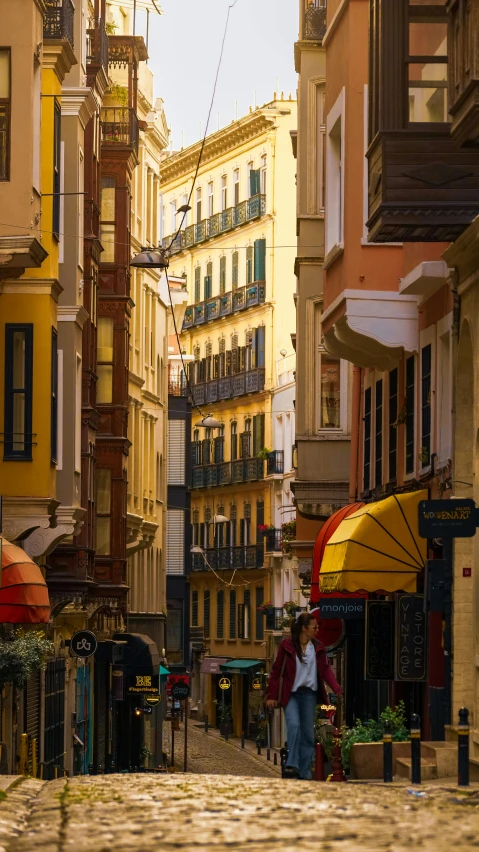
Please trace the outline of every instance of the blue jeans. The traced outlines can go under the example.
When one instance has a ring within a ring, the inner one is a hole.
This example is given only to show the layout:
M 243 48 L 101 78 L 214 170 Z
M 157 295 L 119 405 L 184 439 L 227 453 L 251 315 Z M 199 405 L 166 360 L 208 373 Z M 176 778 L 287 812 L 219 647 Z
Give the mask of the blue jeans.
M 287 705 L 284 710 L 287 732 L 287 741 L 288 751 L 287 766 L 297 770 L 301 779 L 312 779 L 311 767 L 315 746 L 314 729 L 315 711 L 317 700 L 317 693 L 310 689 L 302 689 L 292 693 Z

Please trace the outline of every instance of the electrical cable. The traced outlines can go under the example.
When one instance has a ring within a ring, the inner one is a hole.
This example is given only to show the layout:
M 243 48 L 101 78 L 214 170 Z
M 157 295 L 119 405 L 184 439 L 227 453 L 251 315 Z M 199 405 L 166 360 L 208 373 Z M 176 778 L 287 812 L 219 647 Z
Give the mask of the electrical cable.
M 182 352 L 180 339 L 177 327 L 169 282 L 168 273 L 167 269 L 165 267 L 165 273 L 170 304 L 174 327 L 176 337 L 183 370 L 192 404 L 203 418 L 205 416 L 199 407 L 195 402 L 193 392 L 190 383 L 188 374 Z

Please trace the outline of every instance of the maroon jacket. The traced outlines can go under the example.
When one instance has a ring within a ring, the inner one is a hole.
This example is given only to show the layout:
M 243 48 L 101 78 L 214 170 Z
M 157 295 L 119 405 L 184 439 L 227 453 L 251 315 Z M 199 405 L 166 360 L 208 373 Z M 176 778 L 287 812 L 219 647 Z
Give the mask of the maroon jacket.
M 281 706 L 285 707 L 289 701 L 294 683 L 296 673 L 297 655 L 292 639 L 287 638 L 282 641 L 271 671 L 269 679 L 267 699 L 278 701 Z M 327 696 L 323 681 L 327 683 L 336 694 L 341 693 L 341 687 L 337 682 L 326 655 L 325 646 L 316 640 L 312 640 L 316 650 L 316 656 L 318 676 L 318 697 L 323 703 L 327 703 Z M 281 695 L 279 694 L 280 688 L 281 672 L 282 674 Z

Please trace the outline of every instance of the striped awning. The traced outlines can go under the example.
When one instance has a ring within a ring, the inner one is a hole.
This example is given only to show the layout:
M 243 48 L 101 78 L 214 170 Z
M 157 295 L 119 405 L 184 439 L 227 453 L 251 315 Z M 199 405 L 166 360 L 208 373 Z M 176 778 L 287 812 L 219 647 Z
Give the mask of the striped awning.
M 4 537 L 0 536 L 2 569 L 0 584 L 0 622 L 4 623 L 25 624 L 39 624 L 48 623 L 50 615 L 50 605 L 47 585 L 39 567 L 25 552 L 22 548 L 7 541 Z

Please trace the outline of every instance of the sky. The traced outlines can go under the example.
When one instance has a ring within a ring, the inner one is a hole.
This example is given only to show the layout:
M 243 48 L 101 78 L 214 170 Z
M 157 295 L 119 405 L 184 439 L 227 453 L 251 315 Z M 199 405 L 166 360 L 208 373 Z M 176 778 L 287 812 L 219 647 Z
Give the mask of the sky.
M 164 13 L 161 17 L 150 13 L 149 50 L 149 64 L 155 75 L 155 95 L 163 98 L 175 149 L 195 143 L 204 132 L 210 104 L 228 9 L 233 0 L 160 0 Z M 219 114 L 220 128 L 247 113 L 256 98 L 256 106 L 272 100 L 274 90 L 296 97 L 297 77 L 294 67 L 294 42 L 298 39 L 298 0 L 238 0 L 230 12 L 227 36 L 209 128 L 209 132 L 217 131 Z M 144 16 L 139 15 L 137 34 L 145 34 Z

